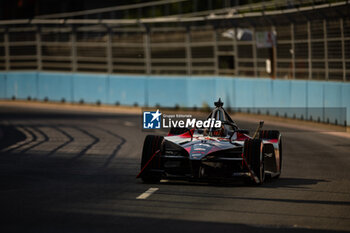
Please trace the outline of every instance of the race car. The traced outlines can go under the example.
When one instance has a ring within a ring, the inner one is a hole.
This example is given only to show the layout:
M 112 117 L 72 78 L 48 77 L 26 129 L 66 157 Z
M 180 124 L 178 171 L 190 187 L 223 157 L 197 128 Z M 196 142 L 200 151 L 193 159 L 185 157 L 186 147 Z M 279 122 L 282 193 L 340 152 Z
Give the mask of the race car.
M 221 180 L 243 178 L 243 180 L 253 184 L 262 184 L 266 177 L 277 178 L 281 175 L 282 161 L 282 140 L 280 132 L 275 130 L 262 130 L 263 125 L 263 121 L 260 121 L 255 133 L 250 137 L 248 130 L 240 129 L 223 107 L 223 103 L 220 98 L 215 104 L 215 108 L 206 119 L 214 119 L 221 122 L 221 127 L 217 127 L 187 128 L 172 128 L 166 137 L 161 136 L 151 135 L 146 136 L 143 147 L 141 163 L 141 170 L 137 177 L 142 179 L 146 183 L 153 183 L 158 182 L 162 179 L 177 179 L 203 181 Z

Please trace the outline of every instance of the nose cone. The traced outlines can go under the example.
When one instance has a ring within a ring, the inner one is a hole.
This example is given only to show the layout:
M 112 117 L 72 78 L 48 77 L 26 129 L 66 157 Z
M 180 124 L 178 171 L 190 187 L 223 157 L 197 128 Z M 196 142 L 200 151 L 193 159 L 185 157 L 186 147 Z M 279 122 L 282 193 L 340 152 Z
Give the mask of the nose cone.
M 190 159 L 195 160 L 199 160 L 206 156 L 206 155 L 215 151 L 219 149 L 219 148 L 214 145 L 207 143 L 198 143 L 192 145 L 190 151 L 189 150 Z

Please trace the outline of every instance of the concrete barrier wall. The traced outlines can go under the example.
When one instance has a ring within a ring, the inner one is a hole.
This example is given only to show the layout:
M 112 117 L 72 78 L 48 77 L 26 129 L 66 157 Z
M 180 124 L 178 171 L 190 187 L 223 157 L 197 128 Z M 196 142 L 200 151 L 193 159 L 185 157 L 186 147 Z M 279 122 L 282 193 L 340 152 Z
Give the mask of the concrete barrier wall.
M 4 73 L 0 73 L 0 99 L 4 99 L 8 98 L 6 96 L 6 74 Z
M 169 76 L 151 76 L 117 75 L 73 73 L 41 72 L 1 72 L 0 77 L 0 99 L 26 99 L 30 98 L 40 100 L 76 102 L 129 105 L 175 107 L 201 107 L 212 106 L 213 102 L 221 97 L 225 103 L 225 107 L 230 107 L 240 111 L 248 111 L 258 113 L 285 116 L 293 118 L 316 120 L 344 125 L 350 123 L 350 83 L 295 80 L 274 80 L 262 78 L 201 77 Z
M 36 98 L 35 97 L 40 100 L 45 100 L 46 98 L 51 101 L 61 101 L 63 100 L 68 102 L 72 102 L 73 100 L 73 81 L 71 77 L 71 75 L 68 75 L 60 73 L 38 73 L 37 80 L 38 78 L 38 95 L 32 97 Z M 12 93 L 8 95 L 12 97 Z

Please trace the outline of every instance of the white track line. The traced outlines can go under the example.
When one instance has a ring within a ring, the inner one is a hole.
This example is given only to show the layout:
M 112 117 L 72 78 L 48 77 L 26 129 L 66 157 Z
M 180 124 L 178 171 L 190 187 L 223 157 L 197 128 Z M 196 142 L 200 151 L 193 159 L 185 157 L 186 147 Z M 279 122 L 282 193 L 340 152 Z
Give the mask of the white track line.
M 124 125 L 130 127 L 135 126 L 135 123 L 128 121 L 124 121 Z
M 160 189 L 158 188 L 149 188 L 148 190 L 137 197 L 135 198 L 138 199 L 145 199 L 149 197 L 151 195 L 158 190 Z

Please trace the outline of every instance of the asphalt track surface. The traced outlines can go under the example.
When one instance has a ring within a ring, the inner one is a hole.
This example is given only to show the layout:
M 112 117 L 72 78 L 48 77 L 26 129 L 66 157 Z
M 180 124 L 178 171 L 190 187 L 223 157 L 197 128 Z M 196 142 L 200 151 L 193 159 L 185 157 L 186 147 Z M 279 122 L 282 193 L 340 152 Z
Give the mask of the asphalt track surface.
M 3 141 L 0 153 L 0 232 L 158 232 L 339 232 L 350 231 L 350 139 L 285 127 L 280 128 L 283 134 L 283 173 L 280 179 L 268 181 L 260 187 L 248 186 L 238 182 L 227 184 L 214 184 L 182 182 L 162 182 L 158 184 L 143 184 L 140 180 L 135 178 L 139 171 L 143 140 L 147 133 L 141 131 L 141 116 L 121 114 L 64 112 L 56 113 L 51 110 L 38 110 L 29 108 L 9 107 L 1 107 L 0 112 L 0 123 L 11 124 L 13 128 Z M 158 188 L 144 200 L 136 198 L 151 188 Z M 254 128 L 256 124 L 240 121 L 241 128 Z

